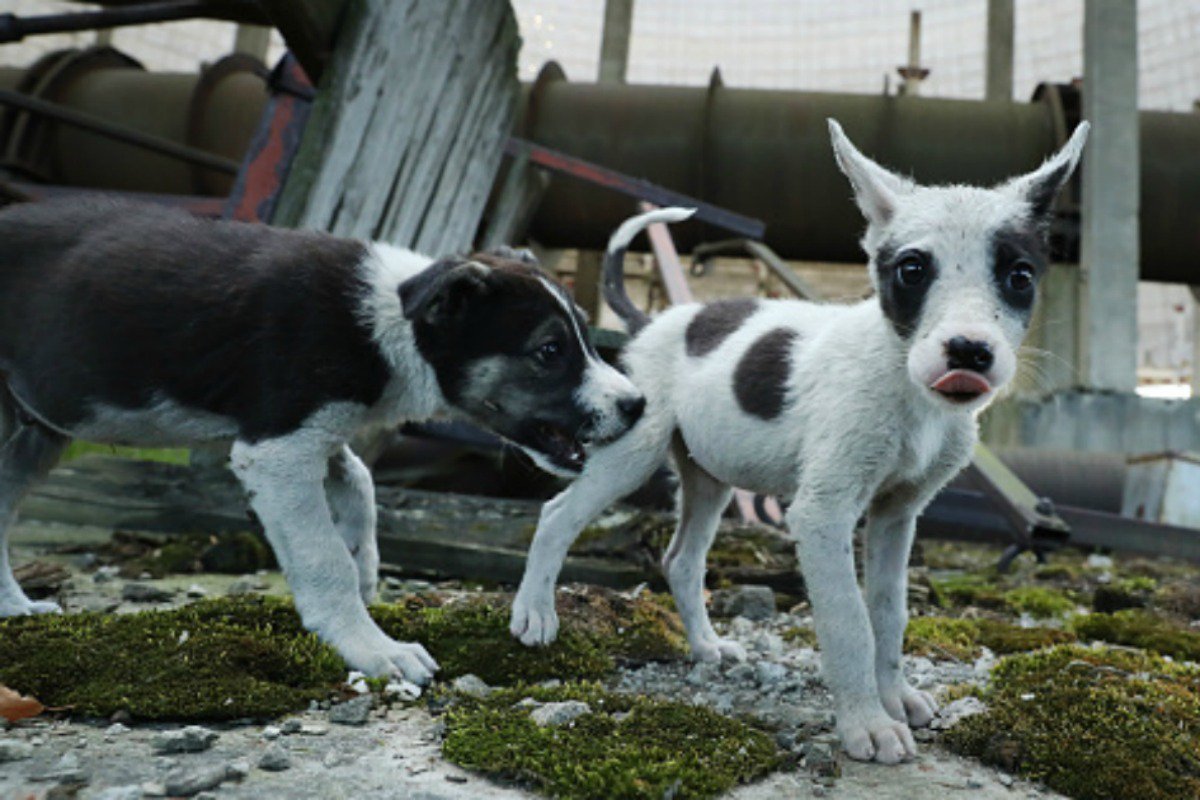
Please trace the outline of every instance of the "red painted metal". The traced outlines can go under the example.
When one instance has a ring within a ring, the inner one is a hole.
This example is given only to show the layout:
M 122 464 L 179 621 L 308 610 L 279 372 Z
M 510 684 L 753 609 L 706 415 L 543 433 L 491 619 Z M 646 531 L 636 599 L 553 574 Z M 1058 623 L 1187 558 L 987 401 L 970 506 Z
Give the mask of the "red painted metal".
M 269 83 L 272 93 L 258 130 L 246 154 L 237 180 L 224 208 L 224 217 L 244 221 L 271 222 L 276 202 L 298 148 L 310 113 L 314 89 L 297 61 L 289 52 L 274 70 Z

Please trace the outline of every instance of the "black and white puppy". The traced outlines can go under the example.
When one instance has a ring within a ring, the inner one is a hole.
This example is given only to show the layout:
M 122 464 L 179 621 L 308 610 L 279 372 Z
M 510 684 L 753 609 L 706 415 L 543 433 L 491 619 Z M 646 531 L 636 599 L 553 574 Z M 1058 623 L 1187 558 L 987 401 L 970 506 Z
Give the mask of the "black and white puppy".
M 684 219 L 689 212 L 668 208 L 630 220 L 613 235 L 605 268 L 606 298 L 636 334 L 623 355 L 631 379 L 648 397 L 644 416 L 626 436 L 592 453 L 579 479 L 545 506 L 513 609 L 511 632 L 529 645 L 552 642 L 558 630 L 553 588 L 565 554 L 583 526 L 609 504 L 635 489 L 670 454 L 680 479 L 680 521 L 662 564 L 696 659 L 745 658 L 739 645 L 719 637 L 710 622 L 703 598 L 705 559 L 733 485 L 787 499 L 787 518 L 814 611 L 826 680 L 834 693 L 839 736 L 850 757 L 893 764 L 916 752 L 909 726 L 927 725 L 937 710 L 933 698 L 909 685 L 901 671 L 901 646 L 906 626 L 906 569 L 917 517 L 934 495 L 968 462 L 977 439 L 977 415 L 1013 377 L 1047 255 L 1044 233 L 1052 200 L 1073 172 L 1088 134 L 1083 123 L 1063 149 L 1037 170 L 992 188 L 917 185 L 865 158 L 830 120 L 834 151 L 868 223 L 863 240 L 876 297 L 851 305 L 743 299 L 672 308 L 651 321 L 629 302 L 622 287 L 621 258 L 629 241 L 646 223 Z M 857 521 L 865 516 L 865 601 L 856 584 L 852 542 Z
M 65 201 L 15 206 L 0 212 L 0 616 L 56 611 L 57 605 L 29 600 L 14 580 L 7 556 L 6 536 L 22 494 L 53 465 L 71 438 L 145 446 L 180 445 L 233 438 L 231 465 L 244 486 L 290 584 L 304 625 L 332 644 L 355 670 L 425 683 L 437 666 L 420 644 L 394 642 L 371 620 L 365 605 L 375 594 L 377 578 L 376 513 L 371 475 L 346 442 L 364 428 L 446 416 L 465 416 L 519 446 L 548 470 L 578 473 L 590 448 L 623 434 L 642 412 L 644 398 L 623 375 L 601 361 L 587 339 L 584 318 L 563 289 L 542 275 L 528 254 L 506 249 L 435 261 L 396 247 L 247 224 L 209 221 L 160 207 L 105 201 Z

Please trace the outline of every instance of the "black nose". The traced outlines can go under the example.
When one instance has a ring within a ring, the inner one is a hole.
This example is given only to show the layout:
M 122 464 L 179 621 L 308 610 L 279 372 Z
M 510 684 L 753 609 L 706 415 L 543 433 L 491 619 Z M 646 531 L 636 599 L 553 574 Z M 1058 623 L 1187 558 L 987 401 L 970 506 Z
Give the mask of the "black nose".
M 966 338 L 958 335 L 946 343 L 947 364 L 950 369 L 964 369 L 982 373 L 986 372 L 994 362 L 994 355 L 990 345 L 986 342 Z
M 640 419 L 645 409 L 646 404 L 646 400 L 644 396 L 639 395 L 623 398 L 617 401 L 617 407 L 629 426 L 631 426 Z

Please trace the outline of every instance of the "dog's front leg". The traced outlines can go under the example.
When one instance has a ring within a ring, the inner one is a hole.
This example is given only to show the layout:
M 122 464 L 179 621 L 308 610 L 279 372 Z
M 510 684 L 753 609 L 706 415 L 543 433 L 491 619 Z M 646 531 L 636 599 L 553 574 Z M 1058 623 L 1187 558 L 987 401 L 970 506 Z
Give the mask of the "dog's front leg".
M 814 615 L 816 631 L 821 649 L 824 678 L 834 695 L 838 734 L 847 753 L 854 759 L 893 764 L 914 756 L 916 747 L 907 724 L 894 720 L 881 704 L 874 668 L 874 640 L 865 604 L 856 580 L 853 552 L 853 532 L 860 511 L 836 500 L 845 490 L 833 487 L 828 491 L 802 492 L 786 513 L 789 529 L 797 543 L 797 553 Z
M 937 712 L 937 705 L 931 694 L 911 687 L 902 673 L 901 662 L 903 639 L 907 624 L 907 569 L 911 547 L 915 534 L 916 512 L 914 507 L 883 506 L 872 510 L 866 530 L 864 575 L 868 607 L 875 638 L 875 672 L 881 700 L 888 713 L 895 719 L 917 727 L 927 726 Z
M 325 481 L 325 489 L 334 524 L 356 564 L 358 577 L 358 589 L 364 603 L 370 604 L 374 600 L 377 590 L 379 558 L 376 536 L 377 513 L 373 480 L 369 469 L 353 452 L 348 445 L 342 445 L 329 462 L 329 471 Z
M 360 594 L 356 565 L 334 526 L 323 485 L 327 475 L 327 462 L 340 444 L 305 429 L 294 434 L 252 444 L 238 441 L 231 451 L 231 466 L 249 493 L 250 503 L 263 525 L 292 590 L 303 625 L 335 648 L 352 668 L 374 676 L 398 676 L 417 683 L 427 683 L 438 666 L 420 644 L 396 642 L 387 636 L 370 617 Z

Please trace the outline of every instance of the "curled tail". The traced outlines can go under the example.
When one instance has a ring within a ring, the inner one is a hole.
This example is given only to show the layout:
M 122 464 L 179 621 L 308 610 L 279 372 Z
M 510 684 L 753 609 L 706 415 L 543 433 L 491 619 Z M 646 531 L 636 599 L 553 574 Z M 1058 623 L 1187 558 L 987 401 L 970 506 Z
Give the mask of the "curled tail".
M 630 218 L 620 225 L 610 238 L 604 258 L 602 272 L 602 285 L 604 298 L 613 311 L 623 320 L 629 333 L 637 333 L 649 323 L 650 317 L 635 306 L 626 293 L 624 282 L 624 256 L 629 244 L 635 236 L 651 224 L 683 221 L 692 216 L 696 210 L 677 207 L 667 207 L 658 209 Z

